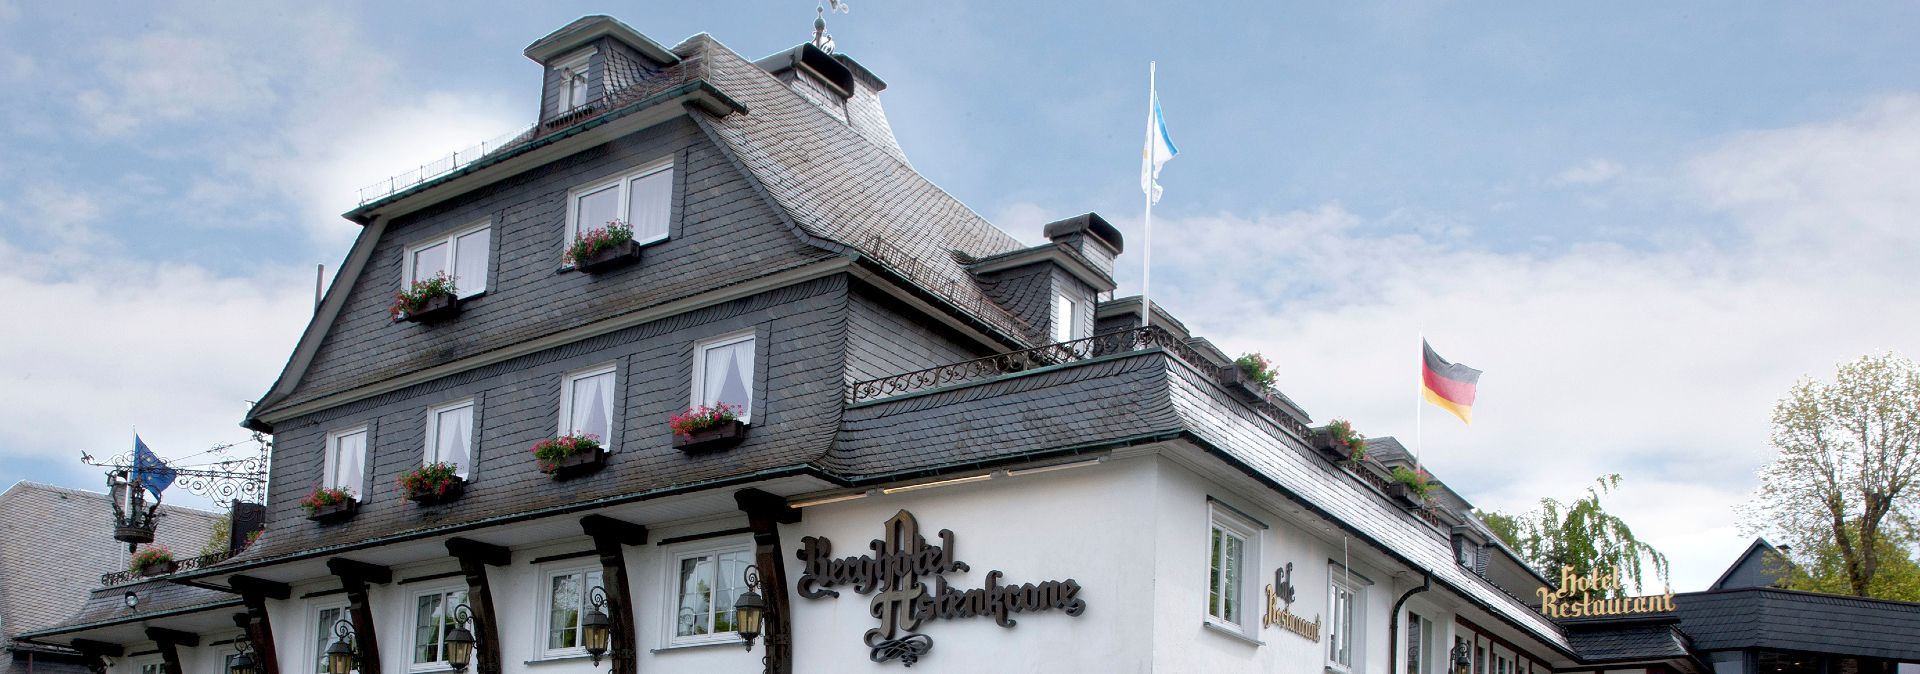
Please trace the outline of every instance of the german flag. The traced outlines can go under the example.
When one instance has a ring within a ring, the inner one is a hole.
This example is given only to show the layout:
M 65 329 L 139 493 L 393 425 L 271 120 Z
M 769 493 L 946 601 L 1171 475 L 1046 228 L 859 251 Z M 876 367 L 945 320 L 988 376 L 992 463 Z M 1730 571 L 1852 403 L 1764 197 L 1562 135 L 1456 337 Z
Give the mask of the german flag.
M 1450 362 L 1438 355 L 1423 338 L 1423 395 L 1426 400 L 1450 412 L 1470 425 L 1472 408 L 1481 371 L 1464 365 Z

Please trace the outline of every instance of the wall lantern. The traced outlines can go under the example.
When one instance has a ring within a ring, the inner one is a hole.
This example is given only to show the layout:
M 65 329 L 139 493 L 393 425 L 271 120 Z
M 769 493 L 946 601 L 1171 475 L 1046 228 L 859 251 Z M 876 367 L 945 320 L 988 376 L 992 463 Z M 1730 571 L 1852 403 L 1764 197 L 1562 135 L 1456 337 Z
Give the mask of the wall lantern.
M 334 630 L 337 639 L 325 650 L 327 674 L 348 674 L 356 668 L 357 653 L 353 643 L 355 636 L 352 626 L 344 619 L 336 623 Z
M 593 587 L 589 595 L 590 609 L 581 621 L 584 645 L 596 667 L 601 657 L 607 652 L 611 633 L 610 617 L 602 610 L 608 601 L 601 587 Z
M 130 543 L 129 548 L 141 543 L 151 543 L 154 539 L 154 519 L 159 503 L 157 499 L 150 505 L 146 503 L 147 490 L 140 481 L 132 479 L 128 471 L 118 470 L 108 474 L 108 483 L 115 520 L 114 540 Z
M 762 624 L 767 608 L 764 599 L 757 591 L 760 587 L 759 573 L 756 565 L 748 565 L 743 574 L 745 590 L 737 599 L 735 603 L 737 632 L 745 640 L 746 648 L 750 650 L 754 641 L 762 633 Z
M 229 660 L 228 669 L 230 674 L 255 674 L 255 663 L 251 654 L 249 642 L 242 638 L 234 640 L 233 645 L 237 653 Z
M 448 664 L 457 672 L 463 672 L 471 664 L 476 640 L 473 634 L 466 626 L 472 622 L 470 607 L 464 603 L 453 608 L 452 615 L 453 629 L 448 632 L 444 639 Z
M 1469 674 L 1471 669 L 1471 659 L 1468 645 L 1464 638 L 1456 637 L 1456 645 L 1451 654 L 1454 674 Z

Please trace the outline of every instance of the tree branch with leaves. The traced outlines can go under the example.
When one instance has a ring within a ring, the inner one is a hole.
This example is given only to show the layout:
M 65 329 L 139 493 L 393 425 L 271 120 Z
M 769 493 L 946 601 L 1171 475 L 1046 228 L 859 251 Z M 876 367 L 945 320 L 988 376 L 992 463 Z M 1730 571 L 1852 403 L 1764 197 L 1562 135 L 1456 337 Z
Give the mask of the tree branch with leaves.
M 1542 497 L 1537 509 L 1521 515 L 1477 511 L 1476 515 L 1529 565 L 1547 578 L 1560 578 L 1563 567 L 1572 567 L 1575 575 L 1584 576 L 1592 572 L 1618 568 L 1622 580 L 1636 588 L 1645 588 L 1648 577 L 1656 577 L 1663 585 L 1668 581 L 1669 563 L 1665 555 L 1637 538 L 1625 520 L 1606 511 L 1601 497 L 1618 489 L 1622 479 L 1617 473 L 1600 477 L 1588 487 L 1586 495 L 1566 504 L 1550 497 Z M 1626 590 L 1623 585 L 1616 596 L 1623 596 Z

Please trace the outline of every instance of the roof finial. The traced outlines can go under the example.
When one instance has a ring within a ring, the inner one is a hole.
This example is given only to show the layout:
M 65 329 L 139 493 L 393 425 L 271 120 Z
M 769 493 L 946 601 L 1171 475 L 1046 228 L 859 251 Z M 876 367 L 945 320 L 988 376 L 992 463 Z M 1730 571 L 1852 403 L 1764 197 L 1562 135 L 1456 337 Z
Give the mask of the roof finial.
M 834 41 L 831 35 L 826 32 L 826 23 L 824 17 L 829 5 L 834 12 L 844 14 L 849 12 L 849 5 L 843 0 L 825 0 L 825 3 L 817 6 L 817 14 L 814 26 L 814 36 L 812 43 L 823 51 L 829 53 L 834 53 Z

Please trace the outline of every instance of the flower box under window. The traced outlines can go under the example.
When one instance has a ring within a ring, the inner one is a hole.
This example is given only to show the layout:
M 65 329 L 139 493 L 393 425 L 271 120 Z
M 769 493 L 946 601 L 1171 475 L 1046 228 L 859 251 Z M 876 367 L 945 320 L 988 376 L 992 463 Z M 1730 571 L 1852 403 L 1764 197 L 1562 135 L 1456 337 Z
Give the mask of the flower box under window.
M 575 267 L 580 271 L 593 274 L 614 270 L 638 262 L 641 255 L 641 246 L 630 239 L 590 254 L 577 261 Z
M 1403 507 L 1410 509 L 1424 508 L 1426 504 L 1424 498 L 1416 493 L 1414 488 L 1409 485 L 1397 482 L 1388 484 L 1387 494 L 1395 502 Z
M 690 453 L 715 451 L 732 447 L 741 443 L 746 436 L 747 424 L 737 420 L 730 420 L 705 429 L 675 434 L 673 440 L 673 448 Z
M 458 315 L 460 308 L 458 299 L 450 295 L 435 295 L 422 301 L 417 309 L 402 314 L 402 320 L 417 323 L 434 323 L 446 320 Z
M 459 474 L 457 465 L 446 462 L 435 462 L 413 470 L 400 478 L 398 485 L 408 500 L 422 505 L 426 505 L 450 502 L 463 496 L 466 480 Z
M 349 499 L 311 507 L 306 519 L 319 523 L 334 523 L 350 519 L 357 513 L 358 501 L 354 499 Z
M 171 560 L 167 560 L 152 563 L 139 567 L 137 572 L 139 576 L 147 577 L 171 574 L 177 571 L 179 566 L 178 562 Z
M 421 505 L 430 505 L 450 502 L 458 499 L 464 494 L 465 480 L 461 479 L 456 479 L 436 486 L 418 488 L 407 492 L 407 499 Z
M 582 476 L 596 472 L 605 466 L 609 452 L 593 435 L 570 435 L 559 438 L 540 441 L 533 449 L 541 471 L 561 480 Z

